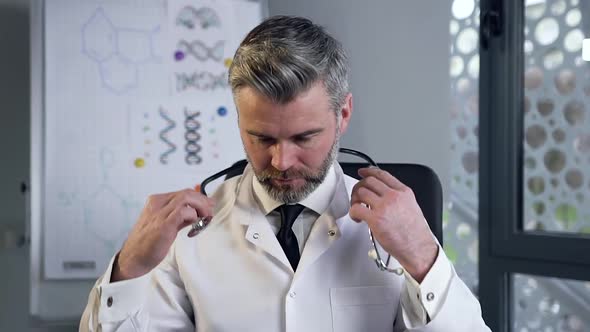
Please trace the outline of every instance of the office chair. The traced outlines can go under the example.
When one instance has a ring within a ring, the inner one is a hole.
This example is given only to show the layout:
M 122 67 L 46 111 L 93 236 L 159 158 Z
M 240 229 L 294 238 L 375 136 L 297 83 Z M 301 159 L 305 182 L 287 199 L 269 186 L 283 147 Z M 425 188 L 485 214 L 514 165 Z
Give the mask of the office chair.
M 378 163 L 380 168 L 387 171 L 406 185 L 411 188 L 431 230 L 439 242 L 442 247 L 443 244 L 442 217 L 442 188 L 439 178 L 433 170 L 425 166 L 417 164 L 397 163 Z M 361 163 L 341 162 L 340 164 L 345 174 L 355 178 L 359 179 L 357 172 L 359 168 L 366 167 L 367 163 Z M 234 164 L 235 168 L 226 175 L 226 179 L 242 174 L 243 171 L 247 164 L 247 160 L 240 160 Z

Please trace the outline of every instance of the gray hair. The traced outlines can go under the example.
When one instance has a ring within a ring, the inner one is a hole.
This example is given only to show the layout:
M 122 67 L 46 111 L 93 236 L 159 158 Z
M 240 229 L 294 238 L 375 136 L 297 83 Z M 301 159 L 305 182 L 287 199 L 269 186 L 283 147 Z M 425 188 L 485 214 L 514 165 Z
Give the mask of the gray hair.
M 299 94 L 307 90 L 318 81 L 322 82 L 331 100 L 331 106 L 339 117 L 344 97 L 349 93 L 348 74 L 348 64 L 347 57 L 340 42 L 331 36 L 320 26 L 305 18 L 289 16 L 275 16 L 265 20 L 251 31 L 241 43 L 235 54 L 232 64 L 229 69 L 229 82 L 234 96 L 241 88 L 250 87 L 267 97 L 273 102 L 282 104 L 290 102 Z

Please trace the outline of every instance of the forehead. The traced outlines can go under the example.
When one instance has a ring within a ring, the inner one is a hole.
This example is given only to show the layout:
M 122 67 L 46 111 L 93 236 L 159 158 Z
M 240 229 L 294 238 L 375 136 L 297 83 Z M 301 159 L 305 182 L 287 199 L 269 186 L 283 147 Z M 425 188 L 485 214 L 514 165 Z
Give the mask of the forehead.
M 235 100 L 239 115 L 240 127 L 243 129 L 248 129 L 269 130 L 273 127 L 289 128 L 296 129 L 300 127 L 319 126 L 326 125 L 330 122 L 334 122 L 335 114 L 331 108 L 330 99 L 322 83 L 316 83 L 307 90 L 299 94 L 291 101 L 287 103 L 276 103 L 254 89 L 249 87 L 242 88 L 236 94 Z M 244 126 L 249 128 L 242 128 Z

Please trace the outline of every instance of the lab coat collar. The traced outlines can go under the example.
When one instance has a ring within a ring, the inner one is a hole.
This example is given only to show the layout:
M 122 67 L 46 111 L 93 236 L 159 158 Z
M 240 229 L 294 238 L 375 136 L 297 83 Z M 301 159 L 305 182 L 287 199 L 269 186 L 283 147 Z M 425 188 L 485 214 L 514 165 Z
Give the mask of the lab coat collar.
M 247 227 L 245 234 L 245 239 L 251 243 L 257 248 L 262 249 L 277 260 L 284 265 L 285 269 L 293 271 L 291 266 L 272 229 L 265 216 L 256 202 L 252 184 L 254 173 L 249 163 L 244 170 L 237 188 L 235 204 L 232 215 L 232 219 L 237 220 L 243 225 Z
M 305 244 L 299 264 L 294 278 L 298 279 L 305 271 L 309 267 L 325 252 L 336 242 L 340 239 L 344 230 L 344 224 L 347 218 L 343 218 L 348 215 L 350 201 L 344 174 L 339 164 L 335 162 L 334 166 L 336 183 L 333 195 L 326 211 L 320 215 L 312 227 L 310 234 Z
M 254 191 L 254 183 L 255 175 L 249 163 L 244 170 L 242 177 L 238 186 L 236 204 L 246 210 L 250 211 L 250 217 L 244 218 L 240 218 L 240 223 L 244 225 L 248 225 L 256 223 L 261 223 L 268 224 L 266 218 L 254 218 L 254 216 L 265 215 L 276 207 L 272 208 L 272 204 L 266 206 L 257 199 L 257 195 Z M 336 183 L 330 186 L 334 191 L 328 201 L 330 203 L 323 209 L 322 215 L 327 214 L 338 220 L 347 215 L 350 207 L 350 198 L 348 194 L 352 189 L 346 180 L 342 169 L 338 162 L 335 162 L 331 168 L 330 172 L 333 177 L 330 181 L 334 181 Z M 253 202 L 261 203 L 259 206 L 251 203 Z M 314 211 L 319 212 L 315 210 L 321 208 L 316 205 Z
M 338 163 L 334 163 L 334 172 L 336 179 L 336 185 L 329 205 L 325 212 L 321 214 L 314 224 L 304 248 L 295 278 L 296 278 L 335 242 L 341 237 L 343 218 L 348 214 L 350 203 L 348 195 L 349 190 L 343 171 Z M 256 246 L 262 249 L 279 261 L 289 270 L 293 272 L 292 268 L 263 212 L 257 204 L 251 204 L 256 200 L 252 183 L 254 175 L 250 165 L 246 166 L 242 176 L 237 193 L 235 215 L 242 225 L 247 226 L 245 238 Z

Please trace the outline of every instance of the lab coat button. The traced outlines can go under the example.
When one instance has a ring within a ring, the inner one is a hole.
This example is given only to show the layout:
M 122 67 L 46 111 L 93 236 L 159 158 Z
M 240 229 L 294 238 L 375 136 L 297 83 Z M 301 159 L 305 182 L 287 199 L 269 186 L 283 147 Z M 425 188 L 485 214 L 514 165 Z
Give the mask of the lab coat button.
M 111 307 L 113 303 L 113 299 L 110 295 L 110 297 L 108 297 L 107 302 L 107 307 Z
M 293 291 L 289 293 L 289 295 L 291 298 L 295 298 L 296 297 L 296 293 Z
M 431 292 L 429 292 L 426 297 L 427 301 L 430 301 L 434 300 L 434 296 L 435 297 L 433 293 Z
M 337 232 L 333 230 L 329 230 L 329 233 L 328 231 L 329 236 L 334 236 L 336 233 Z
M 255 239 L 258 239 L 259 237 L 259 233 L 255 233 L 251 236 Z

